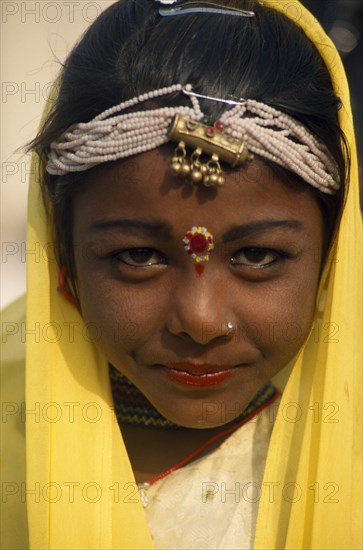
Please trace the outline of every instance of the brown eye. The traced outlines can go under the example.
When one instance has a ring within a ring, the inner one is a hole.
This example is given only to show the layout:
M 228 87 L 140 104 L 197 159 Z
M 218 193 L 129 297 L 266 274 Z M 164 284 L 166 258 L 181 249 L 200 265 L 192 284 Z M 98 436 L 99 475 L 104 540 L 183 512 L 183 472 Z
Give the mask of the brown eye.
M 115 259 L 128 265 L 135 267 L 148 267 L 152 266 L 163 265 L 167 263 L 165 257 L 160 253 L 153 249 L 147 248 L 131 248 L 133 249 L 128 249 L 121 252 L 116 255 Z
M 245 248 L 237 252 L 231 259 L 231 264 L 238 266 L 245 266 L 255 268 L 263 268 L 272 265 L 282 257 L 282 254 L 276 251 L 270 249 L 262 248 L 256 248 L 253 247 L 249 248 Z

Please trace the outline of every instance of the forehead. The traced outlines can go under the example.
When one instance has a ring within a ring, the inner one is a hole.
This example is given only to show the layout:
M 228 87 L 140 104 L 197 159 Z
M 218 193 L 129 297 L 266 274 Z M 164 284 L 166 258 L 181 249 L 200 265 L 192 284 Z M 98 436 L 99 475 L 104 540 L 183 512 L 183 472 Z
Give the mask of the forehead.
M 74 216 L 76 228 L 85 231 L 98 220 L 109 220 L 126 217 L 145 218 L 165 221 L 177 230 L 186 230 L 192 225 L 214 226 L 214 230 L 224 230 L 235 223 L 249 223 L 267 219 L 271 220 L 283 218 L 296 219 L 308 227 L 321 222 L 320 211 L 316 202 L 308 190 L 292 188 L 280 179 L 266 166 L 257 160 L 253 161 L 248 167 L 236 170 L 224 167 L 225 185 L 219 188 L 206 188 L 202 184 L 194 185 L 181 177 L 172 176 L 170 169 L 171 150 L 168 146 L 124 160 L 96 170 L 90 174 L 81 192 L 74 201 Z

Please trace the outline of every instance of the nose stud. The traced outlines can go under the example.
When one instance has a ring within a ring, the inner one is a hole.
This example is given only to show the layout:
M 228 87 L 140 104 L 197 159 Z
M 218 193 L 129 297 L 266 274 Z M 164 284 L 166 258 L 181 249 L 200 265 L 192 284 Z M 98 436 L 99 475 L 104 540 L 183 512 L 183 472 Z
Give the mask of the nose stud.
M 227 322 L 226 325 L 226 330 L 225 335 L 228 336 L 235 332 L 235 328 L 233 323 L 231 322 Z

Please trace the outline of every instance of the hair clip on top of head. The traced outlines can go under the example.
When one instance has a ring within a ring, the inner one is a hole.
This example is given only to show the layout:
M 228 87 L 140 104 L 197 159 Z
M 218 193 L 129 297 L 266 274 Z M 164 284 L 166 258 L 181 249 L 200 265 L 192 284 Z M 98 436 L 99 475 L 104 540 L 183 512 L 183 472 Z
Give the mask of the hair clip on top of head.
M 233 167 L 241 165 L 253 158 L 242 141 L 224 133 L 222 124 L 218 121 L 213 127 L 209 123 L 207 116 L 200 121 L 193 120 L 185 116 L 176 115 L 169 133 L 170 140 L 179 142 L 171 161 L 171 168 L 173 175 L 186 177 L 196 184 L 201 182 L 206 186 L 222 186 L 225 182 L 219 161 L 220 159 L 228 163 Z M 189 160 L 187 158 L 186 146 L 196 147 Z M 204 153 L 212 156 L 208 162 L 202 162 L 201 158 Z
M 227 6 L 221 3 L 205 1 L 195 1 L 191 0 L 187 1 L 179 0 L 155 0 L 159 3 L 166 7 L 164 8 L 160 8 L 158 13 L 162 16 L 171 16 L 187 14 L 200 13 L 202 14 L 206 13 L 244 17 L 254 17 L 255 13 L 251 11 L 235 8 L 231 6 Z

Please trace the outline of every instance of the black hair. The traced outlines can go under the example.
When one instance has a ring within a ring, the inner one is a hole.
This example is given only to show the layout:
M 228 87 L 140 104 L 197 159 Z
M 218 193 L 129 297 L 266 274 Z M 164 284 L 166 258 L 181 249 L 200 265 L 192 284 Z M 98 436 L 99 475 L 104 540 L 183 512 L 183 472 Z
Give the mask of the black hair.
M 72 199 L 85 183 L 87 172 L 57 177 L 48 175 L 45 170 L 50 144 L 74 123 L 87 122 L 109 107 L 147 91 L 178 83 L 191 83 L 195 92 L 222 98 L 230 97 L 255 99 L 277 108 L 302 122 L 327 147 L 337 164 L 342 184 L 341 189 L 335 197 L 324 195 L 310 187 L 297 176 L 275 166 L 272 168 L 289 184 L 309 187 L 319 203 L 324 219 L 327 252 L 340 218 L 344 200 L 344 184 L 347 180 L 349 157 L 346 143 L 338 122 L 339 99 L 335 95 L 328 70 L 314 45 L 297 25 L 283 14 L 260 4 L 254 0 L 222 0 L 224 5 L 253 11 L 256 15 L 250 18 L 211 14 L 187 14 L 163 18 L 159 13 L 160 3 L 150 0 L 122 0 L 114 4 L 101 14 L 71 53 L 62 71 L 58 96 L 43 127 L 31 146 L 39 154 L 43 194 L 53 224 L 59 263 L 68 266 L 71 278 L 75 276 L 72 247 Z M 226 107 L 213 101 L 202 101 L 202 110 L 216 121 Z M 170 103 L 189 104 L 189 100 L 179 94 L 177 98 L 170 96 Z

